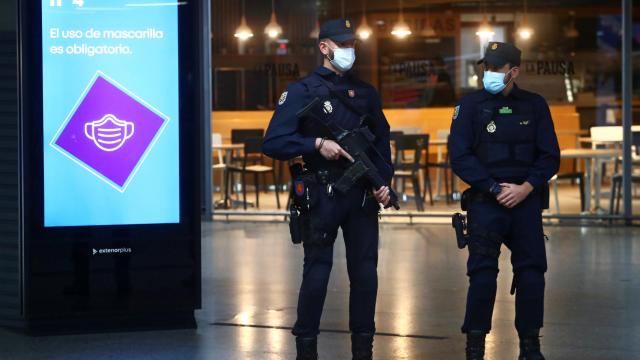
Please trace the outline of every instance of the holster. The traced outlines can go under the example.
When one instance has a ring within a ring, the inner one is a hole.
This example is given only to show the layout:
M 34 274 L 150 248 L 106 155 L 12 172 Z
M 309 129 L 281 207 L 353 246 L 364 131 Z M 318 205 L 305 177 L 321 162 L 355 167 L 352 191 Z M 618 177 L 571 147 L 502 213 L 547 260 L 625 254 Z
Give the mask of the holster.
M 502 236 L 496 233 L 487 231 L 479 227 L 467 218 L 465 219 L 464 215 L 457 213 L 452 216 L 452 225 L 455 230 L 458 248 L 462 249 L 467 246 L 471 254 L 477 254 L 490 257 L 498 258 L 500 254 L 500 245 L 503 241 Z M 474 202 L 495 202 L 496 200 L 492 194 L 484 193 L 472 189 L 468 189 L 462 193 L 461 206 L 463 211 L 468 211 L 470 205 Z M 493 246 L 486 246 L 472 240 L 475 238 L 482 238 L 493 244 Z
M 292 242 L 295 244 L 299 244 L 305 241 L 311 237 L 310 230 L 311 230 L 310 221 L 310 216 L 308 212 L 301 211 L 297 206 L 292 204 L 290 207 L 290 215 L 289 228 Z
M 464 249 L 468 244 L 468 237 L 466 221 L 464 215 L 460 213 L 455 213 L 452 217 L 452 226 L 455 230 L 457 243 L 459 249 Z
M 309 186 L 309 182 L 313 180 L 305 171 L 301 163 L 290 164 L 290 170 L 292 182 L 291 191 L 292 201 L 289 209 L 290 213 L 289 222 L 289 227 L 292 243 L 297 244 L 307 241 L 311 238 L 310 203 Z
M 302 164 L 297 164 L 290 167 L 292 178 L 292 203 L 290 207 L 290 219 L 289 226 L 292 242 L 296 244 L 302 243 L 314 245 L 325 246 L 331 245 L 336 235 L 331 231 L 327 231 L 323 218 L 319 217 L 319 213 L 314 208 L 319 202 L 319 197 L 332 196 L 331 191 L 332 186 L 335 176 L 335 172 L 328 170 L 322 170 L 315 172 L 308 171 L 302 168 Z M 322 194 L 324 192 L 328 193 L 326 195 Z
M 549 187 L 548 183 L 546 183 L 541 187 L 540 191 L 541 201 L 541 209 L 544 210 L 549 209 L 549 205 L 550 197 Z

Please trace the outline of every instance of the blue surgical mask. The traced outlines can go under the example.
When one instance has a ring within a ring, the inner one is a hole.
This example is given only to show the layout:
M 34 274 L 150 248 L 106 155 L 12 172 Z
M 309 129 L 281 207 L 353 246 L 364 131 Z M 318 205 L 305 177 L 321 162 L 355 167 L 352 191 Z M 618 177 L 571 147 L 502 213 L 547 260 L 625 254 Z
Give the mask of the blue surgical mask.
M 490 93 L 495 95 L 499 93 L 505 89 L 508 84 L 504 81 L 507 74 L 508 74 L 512 71 L 510 70 L 506 73 L 488 71 L 484 71 L 483 81 L 484 89 Z M 512 80 L 510 78 L 509 82 Z
M 354 63 L 356 58 L 355 53 L 355 48 L 334 48 L 333 51 L 333 58 L 330 62 L 337 70 L 341 72 L 345 72 L 349 71 L 352 67 Z

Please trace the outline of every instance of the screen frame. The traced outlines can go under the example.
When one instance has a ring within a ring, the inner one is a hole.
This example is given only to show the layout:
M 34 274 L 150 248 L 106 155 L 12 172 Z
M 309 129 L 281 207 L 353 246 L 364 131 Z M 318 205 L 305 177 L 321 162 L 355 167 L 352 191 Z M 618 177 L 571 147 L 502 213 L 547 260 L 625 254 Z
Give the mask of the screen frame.
M 51 250 L 52 244 L 59 244 L 64 247 L 74 240 L 81 239 L 93 247 L 101 247 L 124 241 L 131 245 L 133 257 L 137 245 L 147 246 L 156 240 L 182 248 L 187 247 L 191 259 L 176 259 L 176 263 L 190 262 L 194 269 L 194 288 L 192 309 L 201 307 L 201 262 L 200 258 L 201 220 L 200 197 L 201 167 L 202 115 L 199 110 L 202 106 L 201 92 L 204 71 L 199 60 L 201 55 L 200 4 L 195 0 L 181 0 L 178 7 L 179 89 L 179 179 L 180 214 L 178 223 L 156 224 L 44 227 L 43 83 L 42 32 L 42 1 L 20 0 L 19 18 L 21 23 L 19 34 L 21 134 L 22 181 L 23 273 L 26 284 L 23 289 L 24 311 L 28 316 L 32 312 L 29 305 L 30 293 L 35 290 L 30 286 L 34 263 L 41 254 L 38 250 L 43 243 Z M 37 313 L 54 315 L 56 311 L 42 311 Z M 68 252 L 59 255 L 69 258 Z

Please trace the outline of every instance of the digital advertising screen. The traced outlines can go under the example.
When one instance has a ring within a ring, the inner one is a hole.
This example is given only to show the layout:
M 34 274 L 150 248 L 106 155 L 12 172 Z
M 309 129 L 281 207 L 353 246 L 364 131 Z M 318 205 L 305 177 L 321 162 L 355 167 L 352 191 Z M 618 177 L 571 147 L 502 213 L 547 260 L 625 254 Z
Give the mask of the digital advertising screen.
M 164 0 L 42 0 L 42 31 L 44 202 L 44 227 L 53 227 L 180 223 L 179 74 L 178 1 Z

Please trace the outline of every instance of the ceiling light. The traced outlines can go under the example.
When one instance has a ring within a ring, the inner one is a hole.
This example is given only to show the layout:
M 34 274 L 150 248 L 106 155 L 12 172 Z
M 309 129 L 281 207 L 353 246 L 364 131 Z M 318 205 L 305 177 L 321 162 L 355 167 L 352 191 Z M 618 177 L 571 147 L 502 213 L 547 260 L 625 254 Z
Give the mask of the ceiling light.
M 395 36 L 400 39 L 404 39 L 413 33 L 407 23 L 404 21 L 403 12 L 402 0 L 399 0 L 399 16 L 398 20 L 393 27 L 391 34 Z
M 275 7 L 275 0 L 272 0 L 272 11 L 270 20 L 269 24 L 265 27 L 264 32 L 269 38 L 274 39 L 278 38 L 282 33 L 283 31 L 282 27 L 278 24 L 276 16 Z
M 362 18 L 361 23 L 356 31 L 356 32 L 358 36 L 361 40 L 367 40 L 373 33 L 373 29 L 369 26 L 367 22 L 366 15 L 363 14 Z

